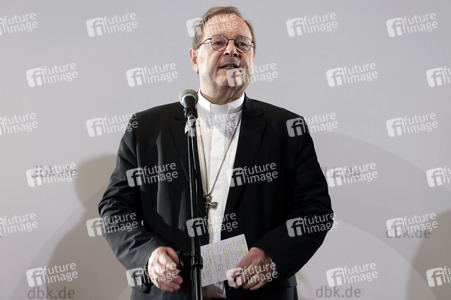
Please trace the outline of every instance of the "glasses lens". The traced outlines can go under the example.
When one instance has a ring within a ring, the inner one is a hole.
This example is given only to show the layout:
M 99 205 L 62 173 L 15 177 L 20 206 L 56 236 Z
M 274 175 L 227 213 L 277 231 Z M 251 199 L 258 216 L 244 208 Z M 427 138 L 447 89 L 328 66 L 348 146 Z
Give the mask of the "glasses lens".
M 235 39 L 235 46 L 240 50 L 243 52 L 247 52 L 251 47 L 251 41 L 250 39 L 246 37 L 240 36 Z
M 228 41 L 226 37 L 222 35 L 217 35 L 219 36 L 214 36 L 211 41 L 211 45 L 214 50 L 219 51 L 224 50 L 222 49 L 226 48 L 227 44 Z

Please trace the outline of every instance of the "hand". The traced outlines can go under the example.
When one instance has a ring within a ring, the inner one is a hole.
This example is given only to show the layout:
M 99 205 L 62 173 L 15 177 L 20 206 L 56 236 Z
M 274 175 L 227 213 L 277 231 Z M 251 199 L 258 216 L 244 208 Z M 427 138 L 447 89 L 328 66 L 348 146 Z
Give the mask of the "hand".
M 148 273 L 150 278 L 155 286 L 160 289 L 165 291 L 172 292 L 180 289 L 180 285 L 183 283 L 183 278 L 179 276 L 180 270 L 176 270 L 176 265 L 178 261 L 178 255 L 172 248 L 168 247 L 157 247 L 152 253 L 149 259 L 148 264 Z
M 249 253 L 240 260 L 236 267 L 242 269 L 240 272 L 234 272 L 229 279 L 235 280 L 233 287 L 237 289 L 241 286 L 245 289 L 256 290 L 262 287 L 272 280 L 272 279 L 277 277 L 277 273 L 275 269 L 275 264 L 272 263 L 270 258 L 265 252 L 258 248 L 254 248 L 256 247 L 250 249 Z

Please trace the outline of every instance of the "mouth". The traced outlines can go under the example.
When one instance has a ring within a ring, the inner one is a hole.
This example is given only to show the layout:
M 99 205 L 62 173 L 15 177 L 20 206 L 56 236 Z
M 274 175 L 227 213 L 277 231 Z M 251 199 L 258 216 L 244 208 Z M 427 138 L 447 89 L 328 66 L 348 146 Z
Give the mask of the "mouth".
M 237 64 L 225 64 L 225 65 L 218 67 L 221 69 L 237 69 L 241 67 Z

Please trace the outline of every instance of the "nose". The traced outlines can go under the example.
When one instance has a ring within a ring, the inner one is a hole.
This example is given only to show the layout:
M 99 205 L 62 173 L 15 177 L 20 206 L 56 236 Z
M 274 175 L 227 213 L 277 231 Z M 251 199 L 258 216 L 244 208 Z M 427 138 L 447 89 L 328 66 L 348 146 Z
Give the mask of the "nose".
M 239 54 L 235 45 L 235 41 L 233 39 L 229 39 L 227 43 L 227 46 L 224 52 L 225 55 L 230 55 L 234 57 L 238 57 L 239 55 Z

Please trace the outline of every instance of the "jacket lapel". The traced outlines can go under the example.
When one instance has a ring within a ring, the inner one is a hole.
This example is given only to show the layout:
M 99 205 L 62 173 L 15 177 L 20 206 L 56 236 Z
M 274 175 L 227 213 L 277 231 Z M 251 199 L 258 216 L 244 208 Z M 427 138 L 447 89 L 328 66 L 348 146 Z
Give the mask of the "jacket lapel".
M 180 158 L 180 162 L 182 166 L 186 178 L 188 181 L 188 163 L 187 156 L 188 158 L 187 145 L 187 139 L 184 128 L 185 128 L 186 121 L 183 115 L 183 109 L 180 105 L 180 113 L 177 113 L 174 117 L 174 122 L 170 129 L 174 142 Z
M 253 166 L 259 149 L 267 122 L 265 118 L 263 118 L 263 112 L 259 107 L 257 103 L 246 96 L 243 107 L 241 124 L 240 128 L 240 132 L 234 165 L 234 169 L 239 168 L 249 167 Z M 226 205 L 225 214 L 230 214 L 233 210 L 246 186 L 246 182 L 241 185 L 237 185 L 230 187 Z

